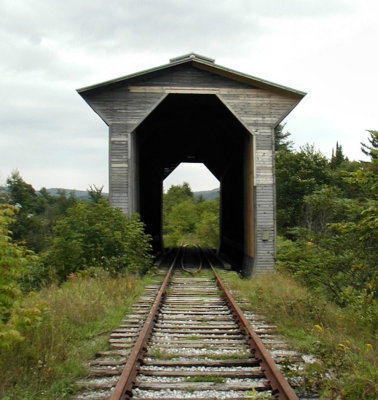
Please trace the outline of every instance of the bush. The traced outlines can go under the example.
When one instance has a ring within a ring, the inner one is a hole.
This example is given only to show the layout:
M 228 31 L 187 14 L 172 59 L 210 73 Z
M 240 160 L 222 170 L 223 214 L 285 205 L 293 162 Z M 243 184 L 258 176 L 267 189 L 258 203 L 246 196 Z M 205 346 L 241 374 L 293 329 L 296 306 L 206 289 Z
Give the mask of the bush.
M 278 254 L 277 269 L 282 272 L 288 272 L 299 281 L 311 289 L 313 293 L 322 295 L 343 307 L 349 307 L 354 310 L 359 322 L 373 331 L 377 328 L 377 321 L 374 317 L 377 311 L 378 303 L 375 297 L 376 283 L 376 274 L 358 253 L 340 238 L 324 238 L 304 229 L 296 229 L 297 241 L 292 241 L 278 237 Z
M 137 215 L 127 218 L 120 209 L 112 209 L 107 200 L 101 199 L 97 202 L 80 203 L 69 209 L 66 216 L 57 221 L 54 230 L 55 235 L 51 245 L 43 255 L 46 267 L 60 282 L 70 274 L 93 267 L 103 268 L 113 273 L 124 271 L 137 272 L 142 273 L 147 271 L 151 264 L 152 258 L 150 254 L 151 247 L 148 236 L 144 232 L 144 226 Z
M 0 347 L 10 347 L 16 343 L 25 340 L 22 331 L 23 327 L 39 321 L 41 312 L 37 307 L 26 308 L 23 304 L 22 294 L 20 284 L 20 280 L 24 279 L 30 269 L 34 268 L 38 265 L 39 261 L 38 257 L 32 252 L 24 247 L 15 243 L 12 239 L 9 227 L 14 221 L 14 216 L 16 208 L 7 204 L 0 204 Z

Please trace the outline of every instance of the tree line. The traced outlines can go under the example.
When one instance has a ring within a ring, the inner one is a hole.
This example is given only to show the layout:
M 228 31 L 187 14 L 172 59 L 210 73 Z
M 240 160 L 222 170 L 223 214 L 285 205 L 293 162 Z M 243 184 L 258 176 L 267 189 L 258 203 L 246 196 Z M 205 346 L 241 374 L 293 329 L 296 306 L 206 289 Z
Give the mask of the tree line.
M 277 269 L 291 274 L 297 279 L 317 293 L 321 293 L 341 306 L 353 306 L 362 322 L 376 330 L 377 294 L 378 234 L 378 131 L 369 130 L 368 143 L 361 143 L 361 151 L 370 159 L 366 161 L 350 161 L 343 153 L 341 145 L 337 142 L 330 161 L 312 146 L 306 145 L 298 151 L 293 150 L 293 145 L 288 134 L 281 125 L 276 131 L 277 224 L 279 235 Z
M 219 198 L 205 201 L 202 196 L 195 197 L 188 183 L 185 182 L 181 185 L 172 185 L 167 192 L 163 196 L 163 225 L 164 245 L 167 247 L 177 247 L 183 245 L 198 245 L 204 247 L 217 248 L 219 239 Z
M 0 197 L 0 348 L 10 346 L 14 343 L 22 340 L 26 327 L 41 322 L 42 307 L 27 308 L 25 304 L 28 294 L 52 284 L 60 284 L 69 278 L 79 275 L 95 276 L 100 269 L 114 276 L 123 273 L 142 274 L 150 268 L 152 261 L 150 238 L 144 231 L 144 225 L 137 214 L 129 218 L 124 215 L 121 210 L 112 208 L 107 199 L 103 198 L 100 189 L 94 187 L 89 190 L 90 201 L 79 201 L 73 195 L 61 190 L 57 196 L 51 196 L 46 189 L 36 192 L 34 188 L 23 180 L 17 170 L 8 178 L 6 190 L 2 191 Z

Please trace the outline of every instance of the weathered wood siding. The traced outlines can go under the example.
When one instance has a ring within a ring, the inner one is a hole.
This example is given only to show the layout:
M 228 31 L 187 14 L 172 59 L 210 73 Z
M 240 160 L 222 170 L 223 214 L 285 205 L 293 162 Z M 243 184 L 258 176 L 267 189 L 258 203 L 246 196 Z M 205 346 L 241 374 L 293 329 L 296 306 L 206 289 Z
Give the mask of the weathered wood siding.
M 114 90 L 100 91 L 89 96 L 87 100 L 90 104 L 109 126 L 109 196 L 111 205 L 115 207 L 119 207 L 127 214 L 137 211 L 136 201 L 137 197 L 135 186 L 128 183 L 135 181 L 135 168 L 130 164 L 131 154 L 131 150 L 130 135 L 141 121 L 148 116 L 151 111 L 163 100 L 166 94 L 161 94 L 136 93 L 128 91 L 128 87 L 121 87 Z
M 234 81 L 215 74 L 198 69 L 190 65 L 181 65 L 179 66 L 170 68 L 169 70 L 152 73 L 142 77 L 136 78 L 128 82 L 128 85 L 133 86 L 159 87 L 164 88 L 169 87 L 206 88 L 212 89 L 225 88 L 237 89 L 235 88 L 250 89 L 251 87 L 243 83 Z
M 276 226 L 275 215 L 276 211 L 275 192 L 274 147 L 274 127 L 297 105 L 297 100 L 266 91 L 255 91 L 247 95 L 239 94 L 222 94 L 218 96 L 255 136 L 255 175 L 254 183 L 255 189 L 255 212 L 254 216 L 255 234 L 255 255 L 253 263 L 253 274 L 259 274 L 274 269 L 276 250 Z M 250 260 L 245 257 L 244 263 L 252 264 Z

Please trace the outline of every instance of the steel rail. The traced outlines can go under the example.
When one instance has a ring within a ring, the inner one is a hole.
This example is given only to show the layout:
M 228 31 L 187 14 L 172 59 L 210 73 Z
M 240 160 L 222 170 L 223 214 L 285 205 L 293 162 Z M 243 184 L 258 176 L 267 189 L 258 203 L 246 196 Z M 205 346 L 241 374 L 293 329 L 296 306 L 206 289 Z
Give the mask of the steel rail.
M 183 253 L 181 260 L 181 267 L 184 271 L 189 273 L 193 275 L 199 273 L 201 270 L 203 265 L 203 261 L 201 255 L 201 248 L 197 245 L 194 247 L 197 249 L 199 258 L 199 266 L 197 269 L 193 269 L 193 270 L 185 268 L 185 264 L 184 260 L 185 256 L 185 250 L 188 248 L 187 245 L 184 245 L 183 247 L 182 245 Z
M 125 366 L 112 394 L 110 400 L 122 400 L 127 398 L 125 396 L 131 396 L 131 392 L 138 370 L 139 364 L 146 349 L 146 344 L 150 337 L 155 324 L 157 315 L 166 291 L 175 264 L 180 251 L 180 249 L 176 255 L 159 290 L 152 307 L 135 344 L 128 358 Z
M 249 344 L 254 353 L 255 358 L 261 362 L 261 367 L 267 378 L 272 389 L 273 398 L 280 400 L 299 400 L 299 399 L 287 381 L 260 339 L 253 329 L 251 325 L 244 315 L 231 294 L 224 284 L 207 256 L 208 262 L 212 269 L 219 287 L 223 293 L 226 299 L 238 321 L 241 328 L 246 332 L 250 339 Z

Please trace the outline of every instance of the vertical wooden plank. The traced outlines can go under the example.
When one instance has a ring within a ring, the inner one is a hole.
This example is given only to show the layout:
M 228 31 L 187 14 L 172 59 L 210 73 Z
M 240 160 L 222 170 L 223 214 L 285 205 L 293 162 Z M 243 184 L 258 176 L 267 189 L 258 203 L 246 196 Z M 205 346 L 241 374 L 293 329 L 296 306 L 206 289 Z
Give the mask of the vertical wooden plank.
M 130 213 L 129 202 L 129 136 L 126 125 L 117 123 L 109 126 L 109 198 L 111 206 L 121 208 L 124 213 L 128 215 Z
M 253 137 L 249 135 L 246 139 L 244 154 L 244 253 L 252 259 L 255 257 L 255 244 L 254 213 L 254 156 Z

